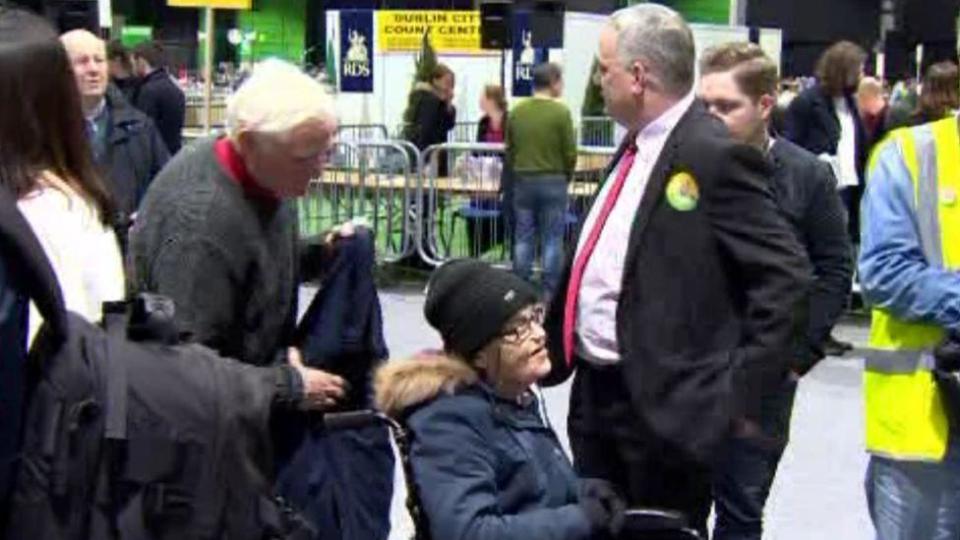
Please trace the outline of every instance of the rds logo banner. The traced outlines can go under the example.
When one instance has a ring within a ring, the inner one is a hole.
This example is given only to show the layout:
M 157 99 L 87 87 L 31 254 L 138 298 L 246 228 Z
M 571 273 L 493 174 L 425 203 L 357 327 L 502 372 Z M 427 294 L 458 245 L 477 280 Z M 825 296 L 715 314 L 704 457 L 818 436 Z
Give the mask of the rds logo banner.
M 373 93 L 373 12 L 369 10 L 346 10 L 340 12 L 341 58 L 341 64 L 340 90 L 344 92 Z

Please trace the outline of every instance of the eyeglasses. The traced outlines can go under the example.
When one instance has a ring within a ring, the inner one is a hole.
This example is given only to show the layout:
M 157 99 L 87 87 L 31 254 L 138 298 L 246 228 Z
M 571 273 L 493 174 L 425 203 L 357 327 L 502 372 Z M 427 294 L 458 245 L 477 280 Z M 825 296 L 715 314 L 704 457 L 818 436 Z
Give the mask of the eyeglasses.
M 504 333 L 500 334 L 504 341 L 515 344 L 523 341 L 531 337 L 535 330 L 535 326 L 542 326 L 545 319 L 545 307 L 542 305 L 535 305 L 525 310 L 515 317 L 514 321 Z

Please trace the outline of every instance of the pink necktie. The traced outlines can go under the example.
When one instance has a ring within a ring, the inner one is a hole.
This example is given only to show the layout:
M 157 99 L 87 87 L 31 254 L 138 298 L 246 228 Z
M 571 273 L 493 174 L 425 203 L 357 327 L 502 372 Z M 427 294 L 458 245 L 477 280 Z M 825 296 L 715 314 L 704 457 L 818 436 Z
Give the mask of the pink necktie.
M 597 244 L 607 220 L 611 214 L 631 169 L 637 153 L 637 145 L 631 144 L 624 153 L 618 167 L 618 174 L 606 198 L 594 224 L 581 250 L 574 261 L 568 286 L 564 309 L 563 330 L 563 346 L 568 366 L 572 361 L 578 296 L 584 273 L 590 258 Z

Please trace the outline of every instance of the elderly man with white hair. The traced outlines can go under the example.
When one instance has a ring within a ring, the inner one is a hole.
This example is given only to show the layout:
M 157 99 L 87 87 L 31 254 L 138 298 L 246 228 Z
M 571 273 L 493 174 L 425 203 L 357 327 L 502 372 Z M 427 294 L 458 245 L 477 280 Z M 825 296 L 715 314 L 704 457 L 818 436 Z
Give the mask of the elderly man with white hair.
M 280 60 L 268 60 L 258 65 L 251 76 L 227 102 L 227 136 L 201 141 L 183 149 L 159 174 L 144 199 L 131 236 L 132 280 L 137 290 L 169 296 L 176 305 L 175 322 L 195 340 L 227 356 L 256 366 L 287 362 L 303 366 L 299 351 L 289 347 L 296 319 L 299 257 L 297 212 L 293 199 L 304 194 L 311 179 L 320 176 L 337 127 L 334 101 L 324 88 L 296 67 Z M 344 395 L 345 383 L 340 377 L 316 370 L 301 369 L 306 384 L 313 389 L 314 406 L 332 406 Z
M 630 131 L 588 216 L 547 321 L 548 340 L 557 382 L 576 368 L 568 428 L 577 471 L 582 477 L 604 478 L 618 486 L 631 506 L 653 506 L 685 512 L 695 528 L 705 532 L 710 505 L 712 464 L 727 439 L 756 432 L 763 399 L 787 383 L 793 313 L 810 277 L 803 251 L 774 203 L 762 152 L 731 140 L 723 126 L 693 98 L 695 46 L 690 28 L 676 12 L 657 4 L 642 4 L 617 11 L 601 34 L 598 53 L 599 79 L 609 115 Z

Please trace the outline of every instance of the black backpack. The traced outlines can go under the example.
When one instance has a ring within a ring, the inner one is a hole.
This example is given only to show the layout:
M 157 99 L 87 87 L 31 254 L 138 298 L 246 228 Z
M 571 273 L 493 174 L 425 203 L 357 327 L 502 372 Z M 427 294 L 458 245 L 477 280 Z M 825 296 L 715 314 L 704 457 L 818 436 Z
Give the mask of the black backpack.
M 176 337 L 160 326 L 151 330 L 155 318 L 145 306 L 156 302 L 140 298 L 133 312 L 140 312 L 139 321 L 133 321 L 125 308 L 106 313 L 103 329 L 71 313 L 67 317 L 65 342 L 44 327 L 34 344 L 29 363 L 36 367 L 29 396 L 18 474 L 12 497 L 7 538 L 12 540 L 201 539 L 249 540 L 311 538 L 314 533 L 272 493 L 272 456 L 269 421 L 282 370 L 244 365 L 221 357 L 203 346 L 176 344 Z

